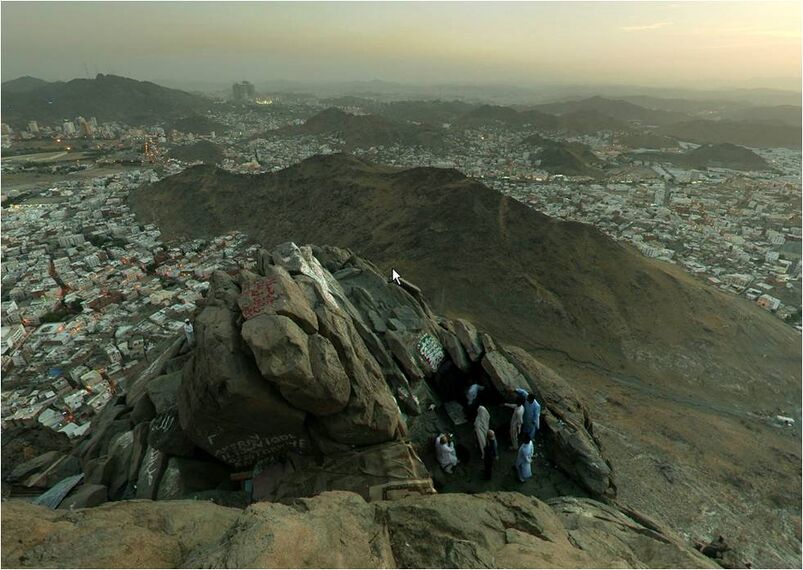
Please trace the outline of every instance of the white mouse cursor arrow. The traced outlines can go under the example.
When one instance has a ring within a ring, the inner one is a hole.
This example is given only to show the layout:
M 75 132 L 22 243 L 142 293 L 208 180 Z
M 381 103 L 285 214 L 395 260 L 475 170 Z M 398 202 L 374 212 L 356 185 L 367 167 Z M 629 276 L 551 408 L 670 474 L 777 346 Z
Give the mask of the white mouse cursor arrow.
M 398 272 L 394 269 L 392 269 L 391 277 L 391 281 L 396 283 L 397 285 L 401 285 L 400 280 L 400 276 Z

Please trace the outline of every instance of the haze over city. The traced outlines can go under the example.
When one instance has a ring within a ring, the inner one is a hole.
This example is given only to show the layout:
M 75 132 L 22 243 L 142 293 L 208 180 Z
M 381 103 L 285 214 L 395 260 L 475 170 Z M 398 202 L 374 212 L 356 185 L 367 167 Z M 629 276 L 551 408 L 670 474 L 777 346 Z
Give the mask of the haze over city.
M 304 2 L 281 3 L 235 2 L 125 2 L 103 3 L 51 2 L 14 2 L 4 5 L 2 23 L 2 80 L 26 74 L 49 80 L 66 80 L 99 72 L 123 75 L 145 80 L 200 81 L 215 82 L 249 76 L 257 80 L 346 81 L 375 79 L 404 82 L 467 82 L 533 85 L 546 83 L 660 85 L 693 88 L 745 87 L 798 88 L 800 81 L 800 4 L 796 2 L 735 2 L 725 6 L 719 2 L 688 2 L 402 3 Z

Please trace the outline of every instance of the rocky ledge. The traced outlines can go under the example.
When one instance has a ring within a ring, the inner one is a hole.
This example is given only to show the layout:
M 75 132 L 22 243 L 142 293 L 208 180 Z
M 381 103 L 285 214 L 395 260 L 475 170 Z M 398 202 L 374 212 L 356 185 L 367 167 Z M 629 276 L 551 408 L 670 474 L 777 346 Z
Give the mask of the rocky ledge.
M 369 503 L 353 492 L 327 492 L 312 498 L 297 499 L 287 504 L 260 502 L 241 510 L 199 501 L 126 501 L 78 511 L 55 511 L 11 500 L 3 506 L 3 567 L 151 567 L 250 568 L 313 567 L 389 568 L 440 567 L 482 568 L 499 567 L 717 567 L 712 561 L 682 543 L 668 532 L 639 522 L 610 507 L 590 499 L 560 498 L 547 503 L 516 493 L 494 493 L 475 495 L 446 494 Z

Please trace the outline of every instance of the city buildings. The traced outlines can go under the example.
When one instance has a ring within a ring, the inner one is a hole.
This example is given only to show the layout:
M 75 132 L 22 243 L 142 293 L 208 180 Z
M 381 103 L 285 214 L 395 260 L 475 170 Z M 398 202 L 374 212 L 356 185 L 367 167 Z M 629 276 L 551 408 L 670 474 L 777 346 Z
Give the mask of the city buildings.
M 256 96 L 254 85 L 247 81 L 242 81 L 238 83 L 234 83 L 232 87 L 233 97 L 234 101 L 253 101 Z

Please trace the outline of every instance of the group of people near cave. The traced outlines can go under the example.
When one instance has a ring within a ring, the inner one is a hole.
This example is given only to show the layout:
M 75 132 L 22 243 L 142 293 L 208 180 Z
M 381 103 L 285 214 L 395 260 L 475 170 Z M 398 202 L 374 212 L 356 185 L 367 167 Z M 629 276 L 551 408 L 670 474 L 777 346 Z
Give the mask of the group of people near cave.
M 515 466 L 519 481 L 523 483 L 532 477 L 532 464 L 534 452 L 534 437 L 540 426 L 541 407 L 534 395 L 521 388 L 511 391 L 516 403 L 504 403 L 504 405 L 513 409 L 510 425 L 511 450 L 517 451 Z M 465 393 L 469 410 L 475 411 L 474 430 L 484 467 L 485 478 L 490 481 L 495 463 L 499 458 L 497 438 L 493 430 L 489 429 L 490 413 L 486 407 L 478 403 L 479 393 L 485 388 L 478 384 L 472 384 Z M 451 473 L 458 461 L 453 438 L 450 434 L 440 434 L 435 441 L 435 449 L 438 462 L 447 473 Z

